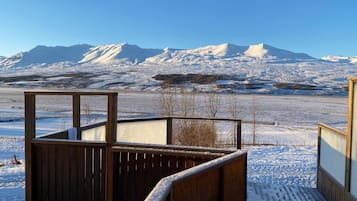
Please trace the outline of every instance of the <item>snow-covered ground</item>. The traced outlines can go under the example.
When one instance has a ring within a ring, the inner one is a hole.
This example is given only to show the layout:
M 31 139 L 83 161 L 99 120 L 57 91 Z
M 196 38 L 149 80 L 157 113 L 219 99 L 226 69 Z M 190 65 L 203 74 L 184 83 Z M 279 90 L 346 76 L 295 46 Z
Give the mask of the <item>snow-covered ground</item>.
M 243 120 L 242 135 L 244 144 L 252 144 L 255 126 L 255 135 L 257 146 L 246 145 L 243 149 L 248 150 L 249 159 L 248 164 L 248 182 L 284 185 L 295 185 L 309 187 L 316 187 L 316 154 L 317 135 L 316 130 L 318 122 L 322 122 L 344 129 L 347 123 L 347 97 L 293 96 L 245 95 L 238 95 L 220 94 L 218 103 L 219 107 L 217 117 L 231 117 L 230 110 L 232 103 L 236 104 L 238 109 L 237 117 Z M 0 167 L 0 200 L 13 199 L 24 200 L 24 165 L 16 166 L 9 164 L 14 153 L 23 163 L 24 159 L 23 116 L 23 90 L 0 88 L 0 163 L 4 163 L 5 167 Z M 65 128 L 70 125 L 70 102 L 68 98 L 61 98 L 45 97 L 38 100 L 39 134 Z M 161 111 L 160 101 L 163 95 L 156 93 L 119 92 L 119 117 L 127 117 L 133 115 L 142 115 L 147 116 L 158 115 Z M 105 99 L 88 99 L 83 102 L 91 106 L 92 113 L 96 115 L 97 120 L 103 119 L 103 112 L 105 108 Z M 207 116 L 208 99 L 207 94 L 197 94 L 195 98 L 196 116 Z M 176 95 L 177 105 L 182 101 L 182 95 Z M 176 106 L 175 111 L 180 116 L 180 107 Z

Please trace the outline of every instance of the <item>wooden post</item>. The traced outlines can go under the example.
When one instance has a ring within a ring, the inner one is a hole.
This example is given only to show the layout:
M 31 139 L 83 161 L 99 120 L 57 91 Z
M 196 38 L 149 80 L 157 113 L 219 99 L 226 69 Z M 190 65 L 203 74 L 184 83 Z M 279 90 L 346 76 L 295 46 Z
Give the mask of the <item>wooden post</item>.
M 106 135 L 105 137 L 107 146 L 106 147 L 106 159 L 105 157 L 106 163 L 105 171 L 106 177 L 106 191 L 105 200 L 108 201 L 112 201 L 113 199 L 113 153 L 111 149 L 113 144 L 116 140 L 117 128 L 117 98 L 118 94 L 117 93 L 113 93 L 108 95 L 107 116 Z
M 354 104 L 354 82 L 357 80 L 353 79 L 350 79 L 349 82 L 349 90 L 348 109 L 348 129 L 346 137 L 346 161 L 345 180 L 345 192 L 350 192 L 351 176 L 351 159 L 352 155 L 351 150 L 352 144 L 353 126 L 353 122 L 354 116 L 353 118 Z
M 172 117 L 168 117 L 167 120 L 167 126 L 166 124 L 167 128 L 166 134 L 167 136 L 167 144 L 169 145 L 173 143 L 172 138 L 172 133 L 173 135 L 172 130 L 173 130 L 172 127 L 172 123 L 173 119 Z
M 32 199 L 32 146 L 32 139 L 36 137 L 35 130 L 35 95 L 31 94 L 26 94 L 26 91 L 25 94 L 25 175 L 26 201 L 31 201 Z
M 80 126 L 80 96 L 79 94 L 76 94 L 72 95 L 72 114 L 73 112 L 72 118 L 73 124 L 72 122 L 72 127 L 76 128 L 77 130 L 77 139 L 79 140 L 81 139 Z
M 237 149 L 241 149 L 242 140 L 241 139 L 241 120 L 237 120 L 236 123 L 237 123 L 236 126 L 237 124 L 236 143 Z

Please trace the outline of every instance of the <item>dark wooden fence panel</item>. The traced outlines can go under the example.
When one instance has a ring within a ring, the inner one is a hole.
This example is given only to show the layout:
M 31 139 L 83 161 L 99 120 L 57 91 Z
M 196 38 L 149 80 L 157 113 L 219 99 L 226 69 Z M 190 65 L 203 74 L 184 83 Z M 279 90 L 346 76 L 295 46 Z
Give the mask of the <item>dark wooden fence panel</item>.
M 176 156 L 171 153 L 171 155 L 167 155 L 163 153 L 149 153 L 121 151 L 116 150 L 114 153 L 114 166 L 118 168 L 114 168 L 114 200 L 121 201 L 131 201 L 144 200 L 158 182 L 162 178 L 186 169 L 206 162 L 212 159 L 212 157 L 203 158 L 205 157 L 185 156 Z
M 34 161 L 32 169 L 34 178 L 33 183 L 33 200 L 40 201 L 50 200 L 85 201 L 89 200 L 96 201 L 104 201 L 105 195 L 105 165 L 104 161 L 105 155 L 104 147 L 94 147 L 86 146 L 46 144 L 33 144 L 33 155 Z

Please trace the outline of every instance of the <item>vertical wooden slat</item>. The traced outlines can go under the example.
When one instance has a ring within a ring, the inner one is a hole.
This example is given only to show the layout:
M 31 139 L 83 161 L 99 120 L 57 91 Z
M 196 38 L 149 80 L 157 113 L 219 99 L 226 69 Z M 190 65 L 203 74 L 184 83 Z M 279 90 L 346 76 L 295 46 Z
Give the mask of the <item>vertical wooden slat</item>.
M 35 95 L 30 95 L 25 93 L 25 180 L 26 194 L 25 196 L 27 201 L 32 201 L 32 180 L 33 182 L 32 173 L 33 175 L 32 168 L 32 146 L 31 142 L 34 137 L 35 139 Z
M 95 148 L 94 151 L 94 199 L 95 201 L 99 201 L 100 199 L 100 182 L 101 184 L 100 177 L 100 150 L 99 148 Z
M 69 152 L 67 157 L 69 162 L 69 188 L 70 190 L 69 195 L 69 199 L 73 201 L 77 201 L 78 200 L 77 196 L 79 188 L 78 183 L 77 175 L 78 171 L 77 172 L 78 167 L 77 158 L 76 160 L 77 150 L 81 148 L 80 147 L 72 146 L 68 148 L 68 150 Z
M 76 175 L 78 187 L 77 188 L 77 193 L 76 200 L 80 201 L 85 200 L 84 197 L 84 182 L 85 160 L 84 161 L 85 153 L 85 147 L 81 147 L 76 149 L 75 158 L 75 163 L 77 168 L 76 171 Z
M 43 165 L 42 159 L 42 155 L 41 153 L 42 151 L 40 146 L 34 146 L 33 149 L 33 161 L 31 162 L 35 163 L 33 165 L 34 170 L 33 168 L 32 172 L 33 170 L 33 175 L 36 180 L 34 180 L 32 184 L 33 184 L 32 188 L 33 192 L 31 192 L 33 197 L 33 200 L 41 200 L 42 184 L 42 163 Z
M 119 185 L 120 180 L 120 176 L 121 168 L 119 164 L 120 164 L 120 152 L 116 152 L 114 153 L 113 154 L 113 179 L 114 177 L 113 184 L 113 192 L 114 192 L 113 196 L 113 200 L 119 200 L 120 188 L 120 183 Z
M 56 173 L 55 168 L 56 170 L 55 163 L 56 158 L 55 151 L 55 146 L 48 146 L 49 170 L 48 178 L 49 180 L 49 200 L 55 200 L 56 194 Z
M 144 200 L 146 196 L 145 191 L 145 182 L 143 182 L 144 174 L 144 154 L 140 153 L 138 153 L 137 156 L 136 171 L 135 178 L 135 182 L 137 187 L 136 188 L 137 200 Z
M 100 200 L 104 201 L 105 199 L 105 184 L 106 180 L 105 178 L 106 174 L 105 170 L 106 172 L 106 163 L 105 159 L 106 157 L 106 153 L 105 149 L 101 148 L 100 151 L 101 149 L 101 172 L 100 176 L 101 174 L 100 194 Z M 114 164 L 113 162 L 113 166 L 114 168 Z M 117 169 L 114 170 L 117 171 Z
M 73 112 L 72 121 L 73 121 L 72 126 L 77 129 L 77 139 L 81 139 L 80 130 L 80 99 L 80 95 L 78 94 L 74 94 L 72 97 L 72 114 Z
M 85 180 L 84 184 L 85 188 L 85 200 L 89 200 L 88 201 L 92 200 L 92 149 L 91 147 L 87 147 L 85 151 Z
M 120 164 L 121 168 L 121 172 L 119 186 L 120 193 L 119 196 L 119 200 L 121 201 L 125 200 L 125 196 L 127 195 L 128 191 L 128 185 L 127 185 L 129 180 L 127 179 L 128 177 L 128 153 L 126 152 L 121 152 L 121 162 Z
M 62 153 L 64 156 L 62 161 L 63 165 L 63 172 L 62 179 L 63 179 L 62 183 L 62 187 L 63 191 L 62 192 L 63 196 L 63 200 L 70 200 L 70 193 L 72 189 L 70 189 L 70 152 L 68 147 L 66 145 L 65 147 L 61 147 L 61 150 L 63 150 L 63 153 Z
M 55 169 L 57 179 L 56 180 L 56 185 L 57 183 L 56 189 L 57 187 L 57 192 L 56 199 L 59 200 L 63 200 L 63 189 L 64 191 L 63 184 L 63 161 L 64 161 L 66 156 L 65 155 L 64 151 L 61 146 L 56 146 L 56 158 L 55 162 L 56 166 L 56 171 Z
M 106 181 L 106 185 L 105 187 L 106 191 L 105 196 L 106 194 L 106 201 L 112 201 L 113 199 L 113 154 L 111 150 L 113 144 L 116 140 L 117 120 L 117 94 L 110 94 L 108 95 L 107 116 L 106 137 L 106 144 L 107 142 L 106 151 L 106 156 L 105 161 L 106 161 L 105 165 L 106 169 L 105 168 L 106 177 L 105 175 Z
M 42 169 L 42 179 L 41 184 L 42 182 L 41 189 L 41 200 L 49 200 L 49 165 L 48 154 L 48 150 L 49 146 L 44 146 L 42 149 L 41 156 L 42 154 L 42 165 L 41 163 Z

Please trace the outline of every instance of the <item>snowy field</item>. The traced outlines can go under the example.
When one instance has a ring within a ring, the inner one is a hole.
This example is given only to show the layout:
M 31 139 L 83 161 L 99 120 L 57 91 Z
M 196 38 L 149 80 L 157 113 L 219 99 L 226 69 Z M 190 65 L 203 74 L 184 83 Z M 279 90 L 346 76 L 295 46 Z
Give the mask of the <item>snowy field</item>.
M 248 144 L 243 147 L 248 151 L 248 182 L 265 183 L 281 185 L 294 185 L 308 187 L 316 187 L 317 133 L 317 122 L 323 122 L 336 127 L 344 129 L 347 123 L 347 97 L 296 96 L 243 95 L 219 95 L 219 109 L 217 117 L 230 118 L 230 107 L 233 103 L 237 104 L 237 117 L 243 120 L 242 131 L 243 143 Z M 24 165 L 14 166 L 9 163 L 14 154 L 24 163 L 23 112 L 23 90 L 0 88 L 0 163 L 4 163 L 5 167 L 0 167 L 0 200 L 24 200 Z M 39 99 L 37 104 L 39 121 L 37 133 L 40 134 L 65 128 L 70 126 L 70 98 L 61 98 L 45 97 Z M 161 95 L 157 93 L 147 93 L 121 92 L 119 96 L 119 118 L 126 118 L 132 116 L 155 116 L 162 112 L 160 103 Z M 104 119 L 105 100 L 101 99 L 97 100 L 89 98 L 82 102 L 89 105 L 96 121 Z M 207 116 L 207 94 L 197 94 L 195 99 L 196 116 Z M 251 146 L 255 126 L 255 146 Z M 175 112 L 180 116 L 180 108 L 176 107 Z M 177 95 L 175 99 L 182 101 L 181 95 Z

